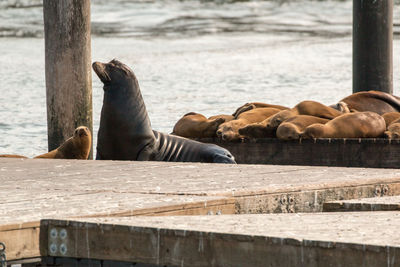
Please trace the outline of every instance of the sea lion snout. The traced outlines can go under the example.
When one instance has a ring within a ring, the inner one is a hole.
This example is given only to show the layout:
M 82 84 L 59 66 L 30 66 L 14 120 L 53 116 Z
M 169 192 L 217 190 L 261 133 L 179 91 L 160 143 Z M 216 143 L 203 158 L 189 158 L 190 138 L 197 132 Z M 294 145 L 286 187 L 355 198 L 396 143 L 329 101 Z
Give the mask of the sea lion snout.
M 92 67 L 95 72 L 100 79 L 104 84 L 108 83 L 112 80 L 111 79 L 106 70 L 106 64 L 104 63 L 98 62 L 94 62 L 92 65 Z

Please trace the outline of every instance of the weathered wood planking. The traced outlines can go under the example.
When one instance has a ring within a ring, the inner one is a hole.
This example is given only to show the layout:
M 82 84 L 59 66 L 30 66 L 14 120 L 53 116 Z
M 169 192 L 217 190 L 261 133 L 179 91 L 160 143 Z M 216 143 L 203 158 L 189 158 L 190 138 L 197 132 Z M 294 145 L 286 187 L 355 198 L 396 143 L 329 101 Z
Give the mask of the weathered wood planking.
M 164 266 L 316 266 L 398 266 L 400 262 L 400 236 L 397 223 L 400 219 L 400 212 L 369 212 L 363 213 L 287 214 L 242 215 L 163 217 L 97 218 L 82 219 L 78 221 L 58 220 L 42 220 L 41 231 L 41 252 L 44 256 L 139 262 Z
M 325 202 L 323 205 L 323 211 L 329 212 L 352 211 L 389 211 L 400 210 L 400 196 L 387 196 L 383 197 L 366 198 L 346 200 Z
M 321 211 L 325 201 L 400 194 L 400 174 L 398 170 L 388 169 L 338 168 L 293 166 L 247 165 L 205 164 L 195 163 L 91 161 L 63 160 L 0 159 L 0 242 L 6 231 L 21 230 L 21 224 L 28 222 L 36 222 L 40 219 L 47 218 L 101 216 L 170 215 L 228 214 L 235 213 L 307 212 Z M 37 251 L 35 242 L 27 238 L 25 242 L 18 242 L 8 245 L 9 255 L 22 258 L 26 257 L 25 251 Z M 30 235 L 36 236 L 38 224 L 26 228 Z
M 228 149 L 234 155 L 237 162 L 241 164 L 268 164 L 291 165 L 328 166 L 357 167 L 384 168 L 400 168 L 400 140 L 377 139 L 373 138 L 355 139 L 325 139 L 282 141 L 276 138 L 269 138 L 253 140 L 245 140 L 241 142 L 226 142 L 216 139 L 198 139 L 200 142 L 213 143 Z

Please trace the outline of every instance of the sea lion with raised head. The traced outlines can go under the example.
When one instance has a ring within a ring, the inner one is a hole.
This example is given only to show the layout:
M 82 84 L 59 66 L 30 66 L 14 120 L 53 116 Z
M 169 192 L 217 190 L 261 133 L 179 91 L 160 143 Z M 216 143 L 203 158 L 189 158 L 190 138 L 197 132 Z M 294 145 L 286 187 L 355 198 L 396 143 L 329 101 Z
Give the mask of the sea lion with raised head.
M 346 103 L 348 108 L 352 111 L 357 111 L 361 112 L 365 111 L 369 111 L 377 113 L 380 115 L 390 112 L 400 112 L 400 98 L 384 92 L 376 91 L 361 91 L 363 92 L 358 92 L 344 98 L 339 101 Z
M 81 126 L 76 128 L 72 137 L 71 137 L 64 142 L 57 148 L 47 153 L 34 157 L 34 158 L 57 159 L 88 159 L 91 148 L 91 144 L 92 140 L 90 131 L 86 126 Z M 28 158 L 24 156 L 18 155 L 5 154 L 7 155 L 0 155 L 0 157 L 13 158 Z
M 386 129 L 385 121 L 382 116 L 376 113 L 372 112 L 358 112 L 354 113 L 347 113 L 333 119 L 325 124 L 316 123 L 316 124 L 309 125 L 301 135 L 301 137 L 305 139 L 318 138 L 374 138 L 381 137 Z
M 108 63 L 103 63 L 97 62 L 93 63 L 93 68 L 97 75 L 103 83 L 104 95 L 100 121 L 100 126 L 98 134 L 97 151 L 96 159 L 103 160 L 140 160 L 195 162 L 235 163 L 234 159 L 229 151 L 216 145 L 202 143 L 176 136 L 162 133 L 152 130 L 150 122 L 142 96 L 138 82 L 132 70 L 122 63 L 116 60 L 113 60 Z
M 90 131 L 86 126 L 81 126 L 76 128 L 73 135 L 57 148 L 47 153 L 34 157 L 35 158 L 58 159 L 84 159 L 84 160 L 88 159 L 91 148 L 91 144 L 92 140 Z
M 222 124 L 218 127 L 217 134 L 218 137 L 225 141 L 237 141 L 242 137 L 239 133 L 239 129 L 244 127 L 249 124 L 262 121 L 271 116 L 279 112 L 281 109 L 271 108 L 259 108 L 255 109 L 252 109 L 248 111 L 242 113 L 238 115 L 237 119 Z
M 322 118 L 313 116 L 305 115 L 297 115 L 295 116 L 290 118 L 281 123 L 277 129 L 276 133 L 276 137 L 281 140 L 295 140 L 300 139 L 301 132 L 302 133 L 305 129 L 305 128 L 313 124 L 317 123 L 324 124 L 328 122 L 330 120 Z
M 186 114 L 181 118 L 177 122 L 174 126 L 172 134 L 188 138 L 207 138 L 216 137 L 216 132 L 219 125 L 225 122 L 225 118 L 208 119 L 203 115 L 195 112 L 191 112 Z

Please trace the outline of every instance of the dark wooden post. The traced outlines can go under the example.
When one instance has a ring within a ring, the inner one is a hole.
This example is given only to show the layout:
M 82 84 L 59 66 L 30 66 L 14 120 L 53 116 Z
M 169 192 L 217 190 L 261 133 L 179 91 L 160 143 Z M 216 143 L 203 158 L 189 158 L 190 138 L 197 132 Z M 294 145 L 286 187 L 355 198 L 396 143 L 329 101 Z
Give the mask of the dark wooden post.
M 376 90 L 393 94 L 393 89 L 393 0 L 353 0 L 353 93 L 361 91 Z
M 75 128 L 79 126 L 87 126 L 91 131 L 93 136 L 92 115 L 92 91 L 91 68 L 90 0 L 44 0 L 43 3 L 45 36 L 45 59 L 48 135 L 48 147 L 49 151 L 54 149 L 73 134 Z

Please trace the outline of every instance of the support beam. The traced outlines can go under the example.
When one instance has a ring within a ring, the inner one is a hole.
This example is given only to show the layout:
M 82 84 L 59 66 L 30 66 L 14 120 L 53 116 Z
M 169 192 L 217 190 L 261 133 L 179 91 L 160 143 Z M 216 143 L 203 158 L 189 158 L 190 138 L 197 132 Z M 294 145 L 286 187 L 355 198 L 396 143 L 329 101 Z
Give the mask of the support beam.
M 393 4 L 393 0 L 353 0 L 353 93 L 361 91 L 376 90 L 392 94 L 393 92 Z
M 76 127 L 81 126 L 87 126 L 93 134 L 92 117 L 92 92 L 91 69 L 90 4 L 90 0 L 43 0 L 45 39 L 46 87 L 47 105 L 48 137 L 48 147 L 49 151 L 55 149 L 64 141 L 72 135 Z M 92 158 L 92 154 L 88 158 Z

